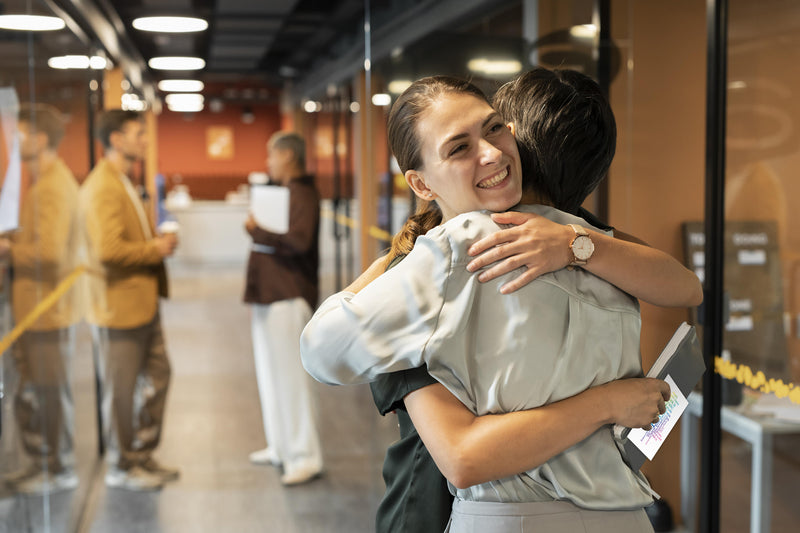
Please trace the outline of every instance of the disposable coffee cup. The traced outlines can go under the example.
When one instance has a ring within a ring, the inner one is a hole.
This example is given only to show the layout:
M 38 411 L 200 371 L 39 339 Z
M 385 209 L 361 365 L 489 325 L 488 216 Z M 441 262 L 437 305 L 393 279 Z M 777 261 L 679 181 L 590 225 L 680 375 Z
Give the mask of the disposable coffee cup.
M 171 235 L 169 234 L 176 235 L 179 231 L 179 222 L 172 220 L 162 222 L 158 227 L 159 234 L 166 235 Z

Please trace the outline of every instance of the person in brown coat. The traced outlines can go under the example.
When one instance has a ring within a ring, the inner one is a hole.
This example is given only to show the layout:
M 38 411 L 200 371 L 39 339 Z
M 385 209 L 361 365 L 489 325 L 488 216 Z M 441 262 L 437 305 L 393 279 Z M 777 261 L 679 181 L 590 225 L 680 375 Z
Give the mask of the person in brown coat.
M 151 456 L 161 437 L 165 402 L 171 371 L 166 352 L 159 311 L 159 298 L 167 295 L 166 273 L 163 260 L 173 253 L 178 241 L 175 234 L 157 235 L 142 203 L 128 176 L 136 162 L 144 158 L 146 147 L 145 126 L 139 114 L 132 111 L 108 110 L 98 118 L 97 133 L 105 149 L 105 157 L 99 161 L 82 186 L 81 203 L 87 236 L 90 265 L 88 318 L 97 345 L 98 363 L 103 378 L 102 407 L 108 467 L 105 479 L 107 485 L 132 490 L 153 490 L 178 477 L 178 470 L 161 465 Z
M 253 464 L 283 464 L 282 484 L 292 485 L 312 480 L 322 472 L 323 463 L 309 379 L 300 361 L 299 338 L 318 301 L 318 276 L 319 195 L 312 176 L 305 174 L 305 142 L 297 133 L 277 132 L 268 142 L 268 167 L 272 182 L 289 189 L 289 224 L 287 233 L 276 233 L 258 226 L 252 212 L 244 225 L 253 240 L 248 263 L 244 301 L 251 304 L 251 329 L 256 372 L 265 433 L 268 447 L 249 454 Z

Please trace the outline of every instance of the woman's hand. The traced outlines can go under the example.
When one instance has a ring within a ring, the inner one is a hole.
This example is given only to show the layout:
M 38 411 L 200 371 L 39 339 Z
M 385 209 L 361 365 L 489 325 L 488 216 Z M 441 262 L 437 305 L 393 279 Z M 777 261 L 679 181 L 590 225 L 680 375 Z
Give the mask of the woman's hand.
M 541 216 L 531 213 L 506 212 L 492 214 L 492 219 L 499 224 L 513 224 L 515 227 L 497 231 L 473 244 L 468 251 L 469 255 L 476 256 L 466 267 L 471 273 L 489 265 L 494 264 L 478 276 L 479 281 L 484 282 L 489 281 L 524 265 L 527 269 L 515 279 L 503 285 L 500 290 L 505 294 L 513 292 L 527 284 L 542 274 L 558 270 L 568 265 L 573 258 L 569 250 L 569 244 L 574 236 L 574 231 L 568 226 L 559 224 Z
M 651 378 L 629 378 L 615 381 L 596 387 L 597 392 L 602 391 L 607 405 L 610 411 L 610 423 L 615 423 L 632 428 L 639 427 L 645 430 L 651 429 L 651 424 L 657 423 L 660 416 L 666 409 L 666 403 L 670 398 L 670 386 L 663 380 Z

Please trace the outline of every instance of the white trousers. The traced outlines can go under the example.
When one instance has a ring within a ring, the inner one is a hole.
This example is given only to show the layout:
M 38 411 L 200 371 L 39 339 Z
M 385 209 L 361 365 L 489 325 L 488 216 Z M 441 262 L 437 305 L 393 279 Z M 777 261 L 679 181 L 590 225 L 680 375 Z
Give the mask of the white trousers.
M 251 327 L 256 374 L 266 439 L 270 448 L 274 449 L 283 464 L 286 474 L 297 468 L 322 469 L 323 464 L 319 437 L 316 424 L 316 413 L 310 386 L 310 377 L 302 366 L 299 342 L 302 331 L 313 313 L 305 299 L 297 298 L 265 305 L 252 304 Z

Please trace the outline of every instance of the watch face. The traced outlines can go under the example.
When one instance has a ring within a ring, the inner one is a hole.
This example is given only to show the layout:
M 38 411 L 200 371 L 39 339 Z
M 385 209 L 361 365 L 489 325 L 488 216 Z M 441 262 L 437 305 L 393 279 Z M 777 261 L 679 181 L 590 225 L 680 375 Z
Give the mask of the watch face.
M 588 236 L 579 236 L 573 241 L 572 248 L 575 258 L 578 260 L 585 261 L 590 258 L 594 250 L 594 244 Z

